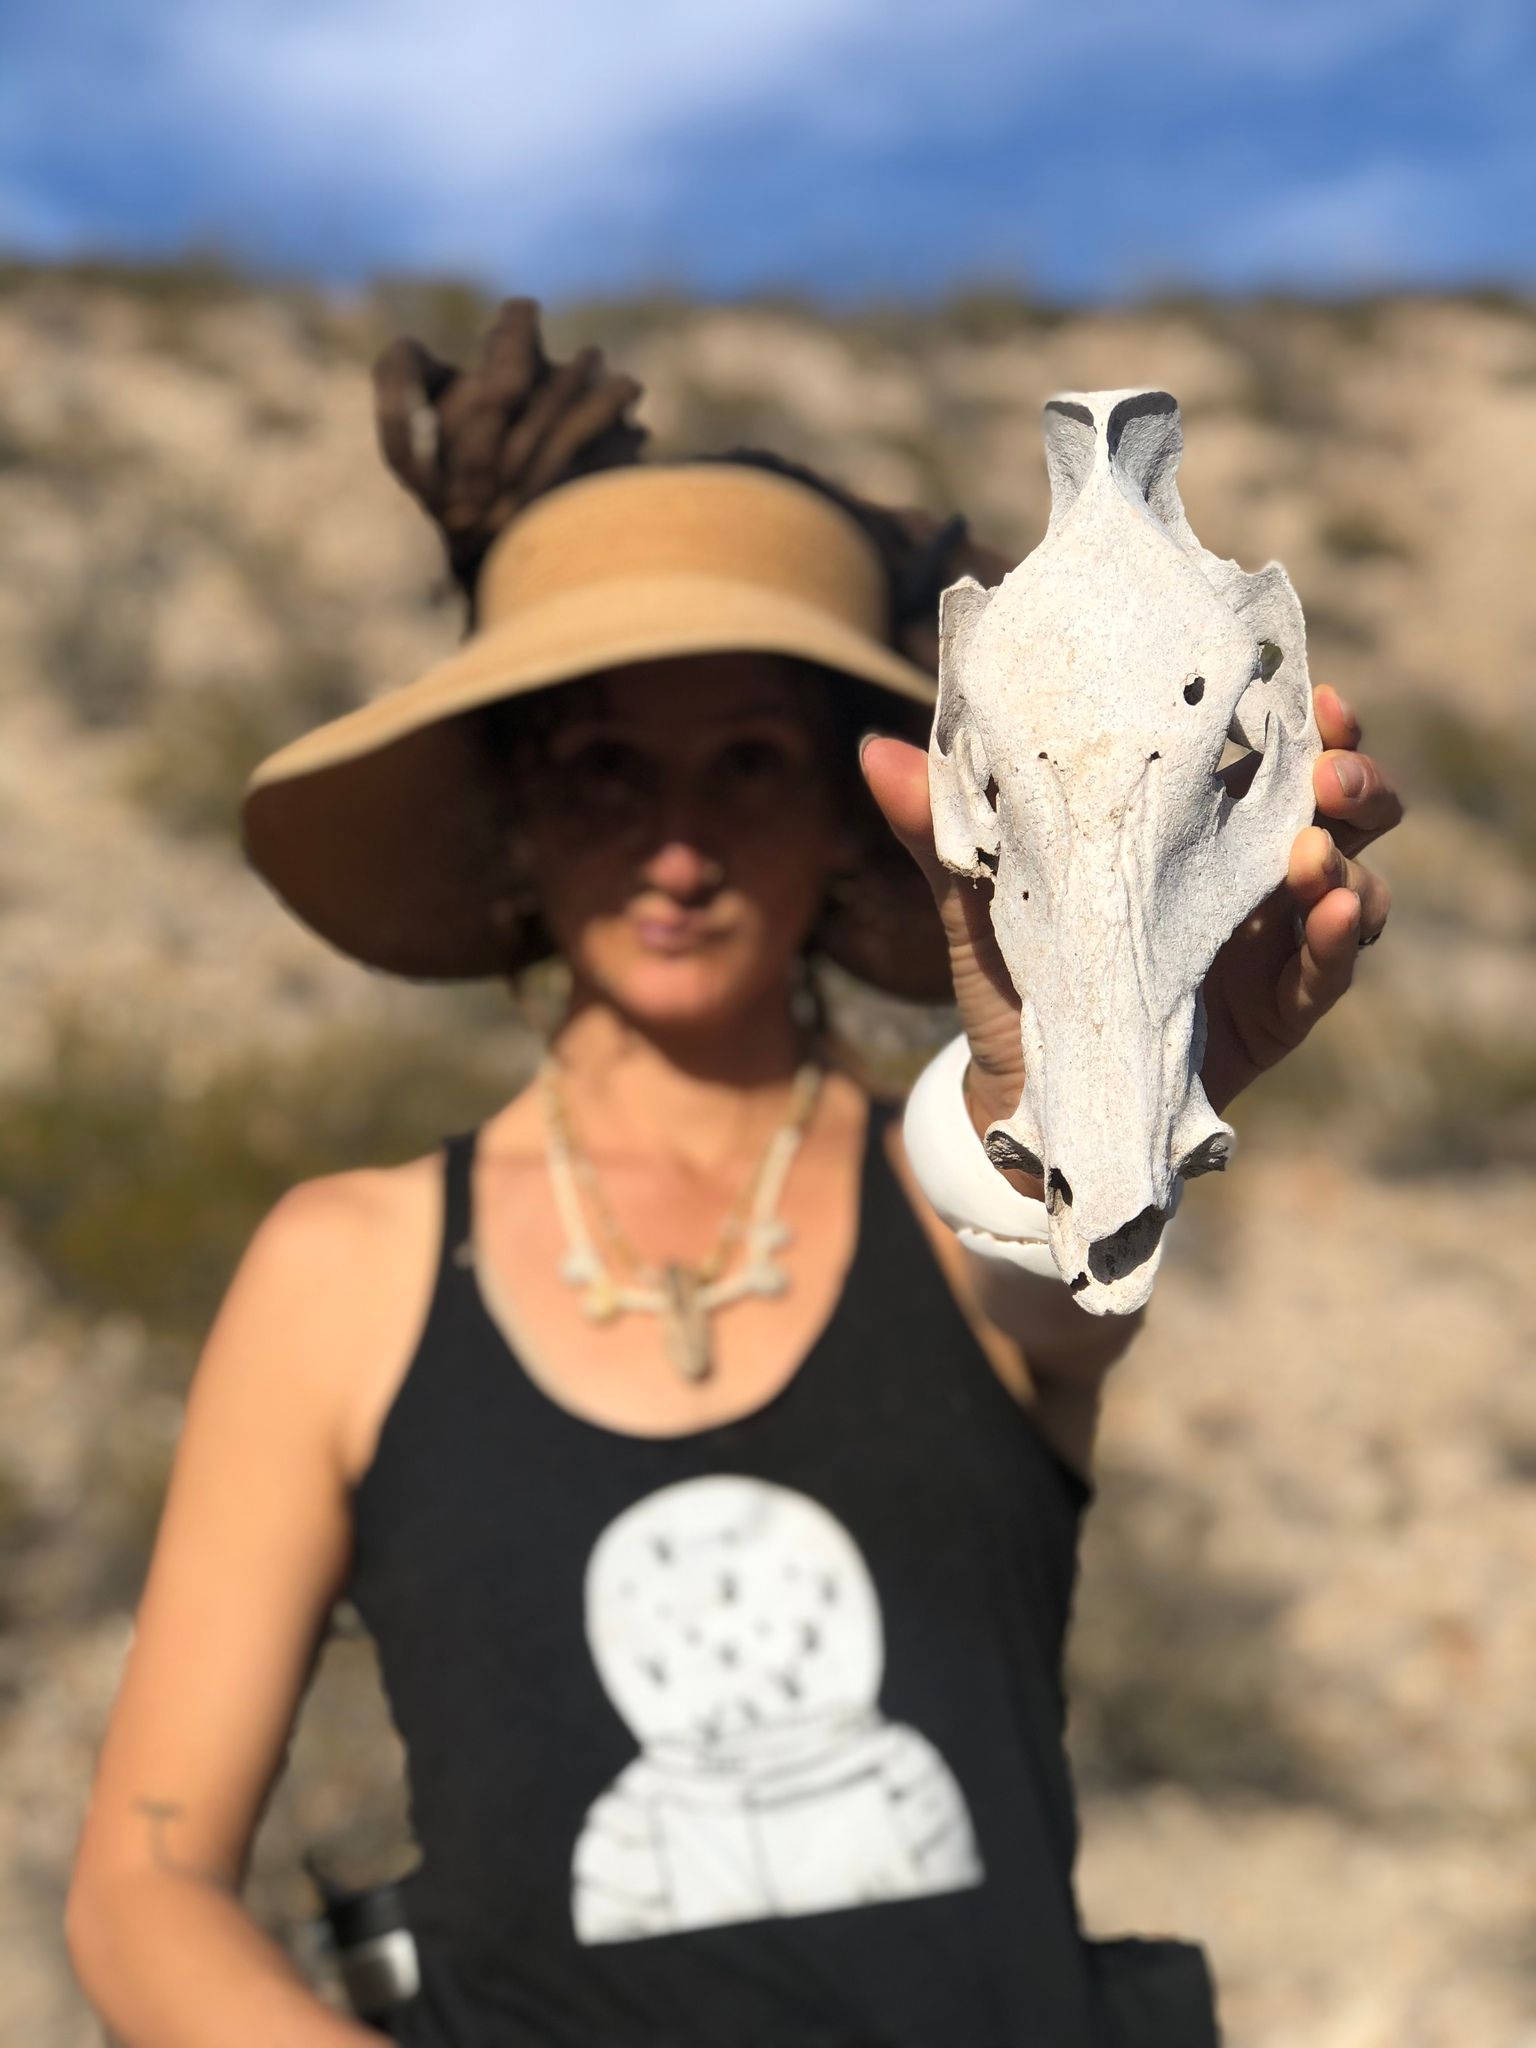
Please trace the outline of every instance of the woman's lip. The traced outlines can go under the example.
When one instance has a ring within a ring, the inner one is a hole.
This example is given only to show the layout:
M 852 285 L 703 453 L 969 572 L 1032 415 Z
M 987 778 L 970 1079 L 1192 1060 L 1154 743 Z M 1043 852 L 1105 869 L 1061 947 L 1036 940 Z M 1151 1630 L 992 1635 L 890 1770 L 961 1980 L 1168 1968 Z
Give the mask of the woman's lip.
M 667 917 L 641 914 L 634 918 L 634 928 L 642 944 L 653 950 L 666 953 L 681 953 L 694 951 L 713 936 L 708 922 L 700 916 Z

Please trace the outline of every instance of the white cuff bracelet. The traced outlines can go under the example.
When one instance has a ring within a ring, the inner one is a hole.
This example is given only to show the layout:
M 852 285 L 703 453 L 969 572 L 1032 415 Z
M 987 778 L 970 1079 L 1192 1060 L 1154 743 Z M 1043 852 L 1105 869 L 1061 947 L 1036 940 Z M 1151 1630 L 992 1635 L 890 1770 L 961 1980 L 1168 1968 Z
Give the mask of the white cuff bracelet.
M 1047 1213 L 1044 1202 L 1019 1193 L 993 1166 L 974 1127 L 964 1098 L 963 1079 L 971 1055 L 968 1040 L 963 1032 L 945 1046 L 920 1073 L 907 1099 L 903 1124 L 904 1145 L 914 1176 L 934 1209 L 968 1250 L 1053 1280 L 1061 1278 L 1049 1248 Z

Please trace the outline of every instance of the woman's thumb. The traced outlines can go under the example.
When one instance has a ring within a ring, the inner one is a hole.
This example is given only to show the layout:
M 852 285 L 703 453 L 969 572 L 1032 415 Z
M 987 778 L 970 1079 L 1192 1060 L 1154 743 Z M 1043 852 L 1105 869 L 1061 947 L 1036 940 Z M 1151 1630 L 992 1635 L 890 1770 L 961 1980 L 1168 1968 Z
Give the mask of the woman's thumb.
M 860 765 L 871 794 L 894 833 L 914 858 L 937 895 L 946 878 L 935 853 L 928 785 L 928 761 L 924 750 L 903 740 L 869 731 L 862 737 L 859 746 Z

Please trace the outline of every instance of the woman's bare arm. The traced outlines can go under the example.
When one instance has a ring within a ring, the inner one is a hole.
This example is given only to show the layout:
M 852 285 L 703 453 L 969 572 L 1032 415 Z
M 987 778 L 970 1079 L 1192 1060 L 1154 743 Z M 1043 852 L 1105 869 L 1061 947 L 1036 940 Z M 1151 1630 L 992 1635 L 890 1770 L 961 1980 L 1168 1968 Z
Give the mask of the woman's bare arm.
M 64 1926 L 80 1985 L 122 2048 L 337 2048 L 379 2036 L 328 2008 L 238 1901 L 254 1832 L 278 1771 L 352 1552 L 349 1505 L 340 1448 L 347 1367 L 379 1320 L 369 1308 L 392 1201 L 386 1174 L 351 1172 L 303 1183 L 282 1196 L 252 1236 L 200 1356 L 122 1683 L 106 1732 L 73 1870 Z
M 1106 1376 L 1142 1327 L 1144 1309 L 1126 1317 L 1091 1317 L 1079 1308 L 1061 1283 L 1008 1268 L 1001 1274 L 987 1271 L 987 1262 L 971 1258 L 925 1197 L 908 1162 L 895 1123 L 887 1137 L 888 1156 L 972 1332 L 1005 1386 L 1031 1413 L 1040 1432 L 1064 1460 L 1087 1480 L 1093 1478 L 1093 1456 Z

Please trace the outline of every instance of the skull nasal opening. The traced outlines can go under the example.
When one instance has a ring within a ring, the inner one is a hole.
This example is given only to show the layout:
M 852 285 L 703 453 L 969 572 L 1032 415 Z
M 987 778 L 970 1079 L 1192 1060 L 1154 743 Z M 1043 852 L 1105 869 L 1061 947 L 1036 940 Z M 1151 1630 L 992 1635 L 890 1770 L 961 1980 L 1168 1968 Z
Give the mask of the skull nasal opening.
M 1155 1204 L 1150 1204 L 1113 1234 L 1096 1241 L 1089 1249 L 1088 1266 L 1093 1278 L 1103 1284 L 1111 1283 L 1134 1271 L 1151 1257 L 1159 1242 L 1167 1219 L 1164 1211 Z

